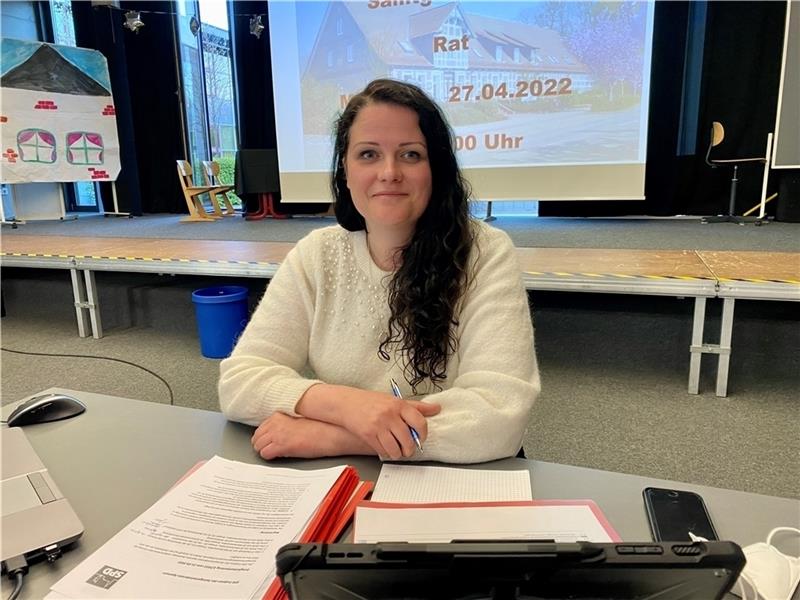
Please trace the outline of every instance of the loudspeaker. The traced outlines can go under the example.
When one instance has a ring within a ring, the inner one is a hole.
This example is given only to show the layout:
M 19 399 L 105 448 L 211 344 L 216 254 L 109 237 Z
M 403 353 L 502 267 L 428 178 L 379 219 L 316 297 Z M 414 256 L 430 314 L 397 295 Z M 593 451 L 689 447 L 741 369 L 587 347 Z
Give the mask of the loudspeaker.
M 781 173 L 775 219 L 776 221 L 797 223 L 800 222 L 800 170 L 788 170 Z

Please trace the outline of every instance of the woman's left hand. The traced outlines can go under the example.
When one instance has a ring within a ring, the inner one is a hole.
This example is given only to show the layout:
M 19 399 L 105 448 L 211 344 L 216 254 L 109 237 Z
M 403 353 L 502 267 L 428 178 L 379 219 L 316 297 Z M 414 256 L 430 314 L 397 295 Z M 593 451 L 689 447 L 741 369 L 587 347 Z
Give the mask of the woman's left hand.
M 338 426 L 308 418 L 290 416 L 280 412 L 276 412 L 261 423 L 255 431 L 251 439 L 252 446 L 260 456 L 267 460 L 281 457 L 314 458 L 346 454 L 358 454 L 371 453 L 370 449 L 359 441 L 354 435 Z

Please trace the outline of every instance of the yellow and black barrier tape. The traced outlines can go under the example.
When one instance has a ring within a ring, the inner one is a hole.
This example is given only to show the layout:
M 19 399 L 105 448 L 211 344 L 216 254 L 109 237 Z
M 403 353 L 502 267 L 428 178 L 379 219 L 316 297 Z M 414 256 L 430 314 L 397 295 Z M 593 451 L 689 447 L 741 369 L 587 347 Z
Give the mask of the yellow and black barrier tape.
M 706 276 L 671 275 L 632 274 L 610 273 L 600 273 L 578 272 L 574 273 L 557 271 L 552 272 L 534 271 L 523 271 L 526 276 L 569 278 L 587 277 L 596 278 L 637 279 L 642 279 L 666 281 L 670 280 L 675 281 L 707 281 L 730 282 L 738 282 L 762 284 L 776 283 L 781 284 L 800 285 L 800 280 L 794 279 L 740 278 L 728 278 L 716 277 L 712 275 Z
M 576 278 L 580 277 L 603 278 L 634 279 L 667 280 L 702 281 L 713 281 L 716 279 L 711 276 L 703 277 L 675 275 L 662 275 L 632 274 L 612 273 L 566 272 L 556 271 L 552 272 L 530 271 L 525 271 L 524 274 L 530 276 L 539 276 L 565 278 Z
M 756 283 L 760 284 L 765 283 L 778 283 L 796 285 L 800 285 L 800 280 L 794 279 L 772 279 L 750 278 L 730 278 L 718 277 L 717 280 L 722 283 L 727 282 L 739 282 Z
M 0 252 L 0 256 L 28 257 L 37 258 L 57 258 L 68 259 L 73 258 L 73 255 L 63 254 L 30 253 L 6 252 Z
M 141 261 L 148 262 L 162 262 L 166 263 L 175 262 L 186 263 L 209 264 L 252 265 L 278 265 L 281 263 L 270 261 L 243 261 L 219 259 L 178 258 L 162 257 L 111 256 L 97 255 L 88 255 L 56 254 L 21 252 L 9 252 L 1 251 L 0 256 L 36 258 L 54 258 L 82 260 L 88 259 L 95 260 Z

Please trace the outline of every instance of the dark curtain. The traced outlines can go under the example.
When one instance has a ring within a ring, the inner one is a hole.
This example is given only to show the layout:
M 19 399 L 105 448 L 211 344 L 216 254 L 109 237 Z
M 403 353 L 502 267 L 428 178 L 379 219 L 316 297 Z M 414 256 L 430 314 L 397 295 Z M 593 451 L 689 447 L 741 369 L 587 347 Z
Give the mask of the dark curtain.
M 785 15 L 785 2 L 721 1 L 708 2 L 702 63 L 701 88 L 698 111 L 699 118 L 695 154 L 680 156 L 677 150 L 678 133 L 681 127 L 681 108 L 687 35 L 696 24 L 688 19 L 690 2 L 672 2 L 658 1 L 655 8 L 645 192 L 646 201 L 618 202 L 540 202 L 539 214 L 545 216 L 561 216 L 713 214 L 727 213 L 731 169 L 708 167 L 704 161 L 712 121 L 722 121 L 726 130 L 726 140 L 714 150 L 713 156 L 720 158 L 735 158 L 764 155 L 767 133 L 774 130 Z M 750 165 L 739 169 L 737 215 L 759 202 L 763 167 Z M 777 187 L 777 182 L 770 181 L 770 191 Z
M 232 15 L 230 15 L 232 46 L 235 67 L 234 74 L 236 80 L 239 123 L 239 148 L 244 149 L 273 149 L 277 147 L 277 143 L 274 122 L 274 103 L 272 83 L 271 56 L 269 41 L 269 27 L 266 1 L 234 0 L 231 4 Z M 249 21 L 251 16 L 261 15 L 265 29 L 259 38 L 249 32 Z
M 266 1 L 234 0 L 231 4 L 232 41 L 235 64 L 235 82 L 238 94 L 237 98 L 239 119 L 239 147 L 246 150 L 277 149 L 275 111 L 269 38 L 269 23 Z M 274 207 L 277 213 L 305 214 L 320 213 L 327 210 L 329 203 L 281 203 L 279 193 L 273 193 Z M 259 38 L 250 33 L 250 17 L 260 14 L 265 29 Z M 244 198 L 250 211 L 255 211 L 258 205 L 258 194 L 245 194 Z M 280 86 L 279 80 L 273 85 Z
M 133 108 L 136 100 L 132 97 L 128 67 L 126 42 L 128 38 L 122 34 L 129 33 L 121 27 L 123 21 L 122 14 L 106 6 L 94 7 L 89 2 L 73 1 L 72 8 L 75 25 L 76 42 L 79 47 L 90 48 L 100 51 L 107 59 L 117 122 L 120 150 L 121 171 L 116 182 L 117 198 L 120 211 L 129 212 L 134 215 L 141 215 L 143 208 L 140 184 L 141 178 L 137 148 L 139 131 L 133 119 Z M 105 211 L 113 211 L 113 196 L 110 183 L 100 183 Z
M 173 28 L 175 5 L 168 1 L 144 2 L 120 2 L 120 9 L 115 14 L 119 22 L 118 35 L 124 36 L 126 47 L 130 90 L 133 107 L 132 115 L 136 133 L 144 212 L 150 213 L 187 213 L 187 208 L 179 183 L 175 160 L 190 158 L 185 156 L 181 123 L 181 100 L 178 94 L 179 82 L 175 54 Z M 143 10 L 142 19 L 146 25 L 135 33 L 121 27 L 126 10 Z
M 786 7 L 784 2 L 738 2 L 716 1 L 708 4 L 708 21 L 704 59 L 703 91 L 699 109 L 701 128 L 695 164 L 698 174 L 688 200 L 692 214 L 727 214 L 732 169 L 723 167 L 712 169 L 704 163 L 704 155 L 709 145 L 711 121 L 720 121 L 725 128 L 725 140 L 713 150 L 712 156 L 720 159 L 764 156 L 767 135 L 774 130 L 780 74 Z M 739 166 L 736 214 L 741 214 L 759 202 L 762 186 L 763 164 Z M 777 186 L 771 181 L 769 191 L 777 191 Z
M 272 86 L 271 55 L 269 41 L 269 27 L 266 1 L 233 0 L 229 14 L 229 23 L 231 23 L 231 39 L 234 62 L 234 74 L 237 96 L 239 148 L 247 150 L 276 149 L 277 143 L 274 122 L 274 100 Z M 255 193 L 239 193 L 249 212 L 257 212 L 259 204 L 259 196 Z M 261 21 L 265 28 L 259 38 L 250 33 L 250 17 L 262 15 Z M 273 196 L 279 198 L 279 193 Z

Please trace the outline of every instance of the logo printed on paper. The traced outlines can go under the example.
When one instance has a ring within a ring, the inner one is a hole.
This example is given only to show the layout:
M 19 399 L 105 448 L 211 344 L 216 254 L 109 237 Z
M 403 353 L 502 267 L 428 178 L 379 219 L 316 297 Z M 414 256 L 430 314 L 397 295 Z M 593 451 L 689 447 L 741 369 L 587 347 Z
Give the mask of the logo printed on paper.
M 123 577 L 128 572 L 126 571 L 105 565 L 87 580 L 87 583 L 105 589 L 109 589 Z

